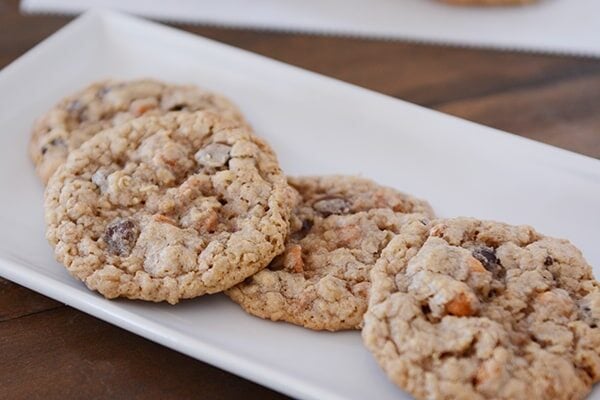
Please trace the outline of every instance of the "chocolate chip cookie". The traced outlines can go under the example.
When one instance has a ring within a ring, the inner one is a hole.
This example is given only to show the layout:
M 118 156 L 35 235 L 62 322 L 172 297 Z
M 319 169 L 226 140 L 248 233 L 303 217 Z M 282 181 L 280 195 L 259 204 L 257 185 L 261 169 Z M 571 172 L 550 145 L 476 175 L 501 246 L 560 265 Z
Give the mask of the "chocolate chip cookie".
M 424 219 L 434 214 L 426 202 L 362 178 L 343 176 L 289 178 L 289 183 L 298 193 L 298 203 L 292 218 L 291 233 L 287 240 L 284 253 L 276 258 L 267 268 L 227 291 L 228 295 L 248 312 L 261 318 L 286 321 L 316 330 L 327 330 L 358 329 L 367 305 L 367 293 L 370 286 L 368 272 L 389 240 L 409 221 Z
M 144 116 L 97 134 L 71 153 L 64 164 L 50 179 L 45 193 L 45 214 L 48 240 L 55 248 L 55 256 L 76 277 L 108 298 L 122 297 L 152 301 L 167 301 L 173 304 L 180 300 L 227 289 L 263 268 L 283 249 L 293 203 L 292 193 L 280 169 L 275 155 L 267 143 L 253 135 L 245 124 L 208 111 L 193 113 L 175 112 L 160 116 Z
M 386 247 L 371 273 L 372 287 L 363 330 L 364 342 L 391 379 L 399 386 L 419 399 L 582 399 L 600 378 L 600 287 L 580 251 L 567 241 L 543 236 L 529 226 L 515 226 L 466 218 L 457 218 L 425 224 L 416 222 L 403 225 L 400 232 Z
M 189 111 L 212 110 L 230 118 L 243 120 L 236 106 L 223 96 L 192 86 L 169 85 L 155 80 L 145 79 L 128 81 L 108 81 L 96 83 L 62 100 L 35 123 L 29 148 L 30 155 L 36 167 L 37 174 L 45 184 L 55 170 L 65 161 L 69 153 L 101 130 L 112 127 L 142 115 L 152 114 L 157 115 L 180 110 Z

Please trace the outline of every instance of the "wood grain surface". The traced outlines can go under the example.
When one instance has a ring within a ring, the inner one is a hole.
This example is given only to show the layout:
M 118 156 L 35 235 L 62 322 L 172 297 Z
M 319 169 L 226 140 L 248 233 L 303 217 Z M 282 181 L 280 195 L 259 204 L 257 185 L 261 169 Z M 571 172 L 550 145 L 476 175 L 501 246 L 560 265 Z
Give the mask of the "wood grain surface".
M 600 60 L 444 47 L 397 42 L 315 36 L 191 26 L 177 27 L 229 44 L 431 108 L 597 158 L 600 152 Z M 153 343 L 0 278 L 0 399 L 21 399 L 109 398 L 118 399 L 176 399 L 191 398 L 214 399 L 277 399 L 285 396 Z M 0 69 L 68 22 L 71 18 L 56 16 L 24 16 L 19 13 L 17 0 L 0 0 Z

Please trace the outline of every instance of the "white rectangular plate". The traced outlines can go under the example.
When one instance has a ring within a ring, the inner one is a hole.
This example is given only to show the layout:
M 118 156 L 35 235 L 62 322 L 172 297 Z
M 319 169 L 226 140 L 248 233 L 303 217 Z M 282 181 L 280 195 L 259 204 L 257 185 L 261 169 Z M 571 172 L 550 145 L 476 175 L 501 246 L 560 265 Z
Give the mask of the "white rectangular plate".
M 0 261 L 0 274 L 6 278 L 162 344 L 295 397 L 317 399 L 390 399 L 409 398 L 386 379 L 362 344 L 358 332 L 319 333 L 282 323 L 273 323 L 249 316 L 221 295 L 208 296 L 173 306 L 124 301 L 107 301 L 74 280 L 53 259 L 51 247 L 45 242 L 42 205 L 43 193 L 26 152 L 32 121 L 61 97 L 95 80 L 111 77 L 130 78 L 149 76 L 180 83 L 192 82 L 219 91 L 235 100 L 258 132 L 273 145 L 287 174 L 347 173 L 364 175 L 430 200 L 441 216 L 467 215 L 516 223 L 530 223 L 546 234 L 569 238 L 584 251 L 592 265 L 600 266 L 600 248 L 597 244 L 600 226 L 600 162 L 596 160 L 470 123 L 173 29 L 113 13 L 85 14 L 0 72 Z
M 75 13 L 94 7 L 112 8 L 158 19 L 290 31 L 300 31 L 421 41 L 460 45 L 492 47 L 596 56 L 600 56 L 600 0 L 541 0 L 536 4 L 519 7 L 469 7 L 451 6 L 436 0 L 320 0 L 316 1 L 294 0 L 186 0 L 153 1 L 141 0 L 22 0 L 22 9 L 31 12 Z

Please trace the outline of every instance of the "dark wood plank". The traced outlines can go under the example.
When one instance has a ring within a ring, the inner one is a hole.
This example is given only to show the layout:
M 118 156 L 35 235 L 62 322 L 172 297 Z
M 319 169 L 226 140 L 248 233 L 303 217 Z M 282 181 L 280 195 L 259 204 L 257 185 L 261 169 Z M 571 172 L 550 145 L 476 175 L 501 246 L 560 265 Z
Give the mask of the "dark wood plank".
M 146 340 L 75 310 L 65 307 L 59 309 L 0 323 L 0 379 L 2 386 L 0 397 L 9 399 L 109 399 L 230 399 L 246 398 L 265 399 L 281 399 L 286 398 L 274 392 Z
M 450 101 L 479 96 L 529 85 L 539 85 L 561 79 L 567 79 L 592 73 L 600 74 L 600 60 L 582 59 L 545 55 L 416 44 L 390 41 L 322 36 L 279 34 L 185 26 L 183 29 L 298 66 L 425 106 L 433 106 Z
M 487 96 L 447 103 L 439 107 L 441 111 L 544 142 L 600 159 L 600 114 L 597 109 L 600 102 L 600 75 L 592 75 L 564 81 L 550 82 L 541 86 L 516 89 Z
M 44 15 L 38 16 L 24 17 L 19 14 L 18 7 L 18 0 L 0 0 L 0 68 L 5 66 L 28 50 L 36 44 L 66 24 L 71 18 Z
M 36 293 L 28 289 L 1 278 L 0 279 L 0 322 L 21 317 L 27 315 L 57 308 L 64 305 L 44 296 Z

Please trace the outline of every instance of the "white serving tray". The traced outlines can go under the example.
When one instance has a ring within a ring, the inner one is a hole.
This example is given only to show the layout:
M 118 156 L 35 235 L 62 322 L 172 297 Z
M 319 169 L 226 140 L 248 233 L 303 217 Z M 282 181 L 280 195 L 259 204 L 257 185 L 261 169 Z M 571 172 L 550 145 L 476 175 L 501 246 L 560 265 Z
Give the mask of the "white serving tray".
M 35 176 L 26 151 L 32 121 L 63 96 L 95 80 L 110 77 L 129 78 L 149 76 L 175 82 L 192 82 L 224 93 L 236 101 L 259 134 L 268 139 L 278 153 L 283 169 L 290 174 L 346 173 L 361 174 L 429 199 L 441 216 L 467 215 L 533 225 L 548 234 L 569 238 L 584 251 L 599 276 L 600 254 L 600 165 L 599 161 L 451 117 L 174 29 L 114 13 L 93 12 L 80 17 L 0 72 L 0 275 L 144 337 L 297 398 L 312 399 L 408 399 L 407 395 L 391 384 L 362 345 L 359 332 L 317 333 L 283 323 L 273 323 L 249 316 L 222 295 L 208 296 L 174 306 L 126 301 L 108 301 L 86 289 L 53 260 L 51 247 L 45 242 L 42 205 L 43 189 Z
M 463 7 L 447 5 L 437 0 L 255 0 L 179 0 L 159 1 L 137 0 L 21 0 L 21 9 L 27 12 L 76 13 L 92 8 L 99 7 L 115 9 L 162 20 L 289 31 L 297 31 L 441 43 L 446 44 L 571 54 L 600 57 L 600 0 L 541 0 L 536 4 L 519 7 Z

